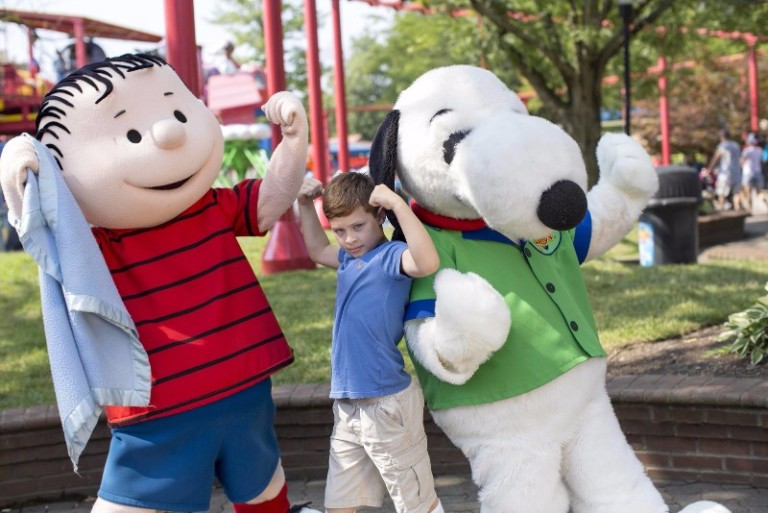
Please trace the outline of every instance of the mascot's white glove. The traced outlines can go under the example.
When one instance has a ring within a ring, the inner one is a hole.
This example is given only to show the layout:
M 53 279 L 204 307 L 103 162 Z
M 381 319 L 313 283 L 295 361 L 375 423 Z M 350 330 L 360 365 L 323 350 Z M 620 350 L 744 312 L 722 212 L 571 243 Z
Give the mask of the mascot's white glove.
M 637 141 L 624 134 L 608 133 L 601 137 L 597 147 L 597 157 L 600 174 L 599 182 L 587 193 L 588 205 L 592 220 L 592 232 L 587 260 L 599 257 L 621 240 L 632 228 L 650 199 L 658 188 L 658 177 L 649 155 Z
M 434 285 L 436 294 L 435 317 L 416 326 L 416 333 L 409 333 L 406 338 L 417 360 L 428 370 L 444 381 L 458 385 L 465 383 L 486 360 L 503 345 L 508 335 L 511 324 L 510 311 L 503 297 L 486 280 L 474 273 L 464 273 L 451 269 L 442 269 L 435 277 Z M 410 331 L 415 328 L 407 325 L 406 329 Z
M 658 178 L 649 155 L 638 142 L 624 134 L 608 133 L 601 137 L 596 150 L 601 182 L 605 181 L 623 192 L 628 196 L 642 198 L 643 202 L 647 201 L 658 189 Z
M 274 94 L 261 108 L 272 123 L 280 125 L 283 139 L 273 153 L 269 163 L 266 175 L 259 191 L 258 224 L 260 231 L 265 231 L 272 227 L 277 220 L 293 203 L 296 199 L 306 171 L 308 144 L 308 125 L 306 113 L 299 99 L 289 92 L 284 91 Z
M 30 135 L 22 135 L 11 139 L 4 147 L 0 159 L 0 180 L 5 198 L 9 208 L 9 217 L 17 219 L 21 217 L 24 192 L 27 179 L 28 169 L 35 173 L 39 172 L 39 161 Z

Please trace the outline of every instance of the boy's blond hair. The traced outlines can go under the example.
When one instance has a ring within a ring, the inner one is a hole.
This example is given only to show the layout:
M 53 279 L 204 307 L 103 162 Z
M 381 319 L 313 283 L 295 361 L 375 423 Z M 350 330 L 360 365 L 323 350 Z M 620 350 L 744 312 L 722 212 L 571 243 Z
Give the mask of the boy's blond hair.
M 331 219 L 350 215 L 359 205 L 365 211 L 376 216 L 378 208 L 370 205 L 369 199 L 375 185 L 372 179 L 366 174 L 355 172 L 346 172 L 335 177 L 329 182 L 323 193 L 323 208 L 326 218 Z

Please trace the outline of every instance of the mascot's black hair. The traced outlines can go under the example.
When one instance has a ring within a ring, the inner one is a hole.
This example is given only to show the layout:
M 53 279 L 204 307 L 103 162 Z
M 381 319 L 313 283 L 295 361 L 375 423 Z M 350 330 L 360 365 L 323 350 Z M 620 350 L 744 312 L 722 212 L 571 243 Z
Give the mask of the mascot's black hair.
M 394 109 L 386 117 L 378 129 L 371 146 L 369 158 L 369 172 L 375 184 L 384 184 L 394 191 L 395 176 L 397 171 L 398 132 L 400 112 Z M 391 240 L 405 240 L 398 221 L 391 211 L 387 211 L 387 217 L 395 229 Z
M 74 106 L 65 96 L 74 97 L 76 93 L 71 89 L 83 94 L 81 83 L 86 83 L 98 91 L 97 82 L 101 83 L 105 88 L 103 94 L 95 101 L 96 105 L 109 95 L 113 91 L 112 78 L 117 75 L 125 79 L 125 73 L 156 66 L 168 65 L 163 58 L 147 54 L 126 54 L 121 56 L 107 59 L 86 65 L 71 73 L 57 83 L 51 91 L 46 94 L 36 119 L 36 131 L 35 138 L 41 140 L 43 136 L 47 134 L 58 140 L 59 138 L 58 130 L 71 134 L 69 130 L 62 121 L 67 112 L 62 106 L 73 108 Z M 62 167 L 59 159 L 63 157 L 61 150 L 53 142 L 45 145 L 51 150 L 58 165 Z

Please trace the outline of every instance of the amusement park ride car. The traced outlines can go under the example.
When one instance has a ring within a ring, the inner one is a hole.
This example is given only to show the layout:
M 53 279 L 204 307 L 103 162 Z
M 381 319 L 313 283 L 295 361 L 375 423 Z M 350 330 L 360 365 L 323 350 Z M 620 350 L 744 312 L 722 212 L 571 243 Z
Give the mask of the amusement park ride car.
M 105 55 L 99 46 L 92 41 L 96 37 L 160 44 L 162 36 L 78 16 L 70 16 L 4 9 L 0 9 L 0 22 L 15 23 L 26 27 L 29 39 L 29 63 L 37 63 L 32 48 L 36 30 L 49 30 L 66 34 L 75 39 L 73 43 L 59 51 L 61 72 L 65 74 L 86 64 L 103 59 Z M 11 136 L 34 131 L 36 113 L 43 97 L 54 84 L 41 77 L 36 65 L 23 67 L 4 61 L 0 66 L 0 135 Z M 205 89 L 205 96 L 210 109 L 216 114 L 222 124 L 255 122 L 254 113 L 267 98 L 266 82 L 261 72 L 239 72 L 232 74 L 222 74 L 209 77 Z
M 29 63 L 36 63 L 32 50 L 36 30 L 48 30 L 67 34 L 75 40 L 74 44 L 64 49 L 74 56 L 73 68 L 77 68 L 93 60 L 99 60 L 99 47 L 90 40 L 95 37 L 100 37 L 124 40 L 157 43 L 162 40 L 160 36 L 79 16 L 69 16 L 5 9 L 0 9 L 0 21 L 7 23 L 15 23 L 26 27 L 29 39 Z M 11 63 L 3 62 L 0 69 L 0 135 L 13 136 L 26 132 L 33 132 L 36 114 L 42 98 L 53 85 L 38 74 L 37 65 L 32 65 L 23 69 Z M 69 63 L 63 63 L 65 72 Z

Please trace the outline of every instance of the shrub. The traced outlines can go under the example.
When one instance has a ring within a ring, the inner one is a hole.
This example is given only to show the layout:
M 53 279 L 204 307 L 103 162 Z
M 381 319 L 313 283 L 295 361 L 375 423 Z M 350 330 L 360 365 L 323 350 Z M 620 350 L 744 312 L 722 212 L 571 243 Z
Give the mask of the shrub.
M 768 354 L 768 294 L 758 299 L 756 303 L 745 310 L 730 315 L 724 325 L 725 329 L 719 336 L 720 341 L 732 341 L 728 350 L 742 357 L 749 356 L 751 363 L 755 365 L 765 361 Z M 768 282 L 765 287 L 768 292 Z

